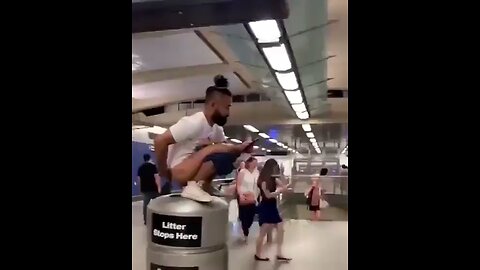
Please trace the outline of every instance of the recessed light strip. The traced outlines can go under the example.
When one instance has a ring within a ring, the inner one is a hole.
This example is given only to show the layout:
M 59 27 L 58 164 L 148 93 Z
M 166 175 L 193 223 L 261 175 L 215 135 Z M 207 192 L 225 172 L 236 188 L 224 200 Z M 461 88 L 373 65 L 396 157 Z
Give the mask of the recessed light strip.
M 304 120 L 311 118 L 305 98 L 299 74 L 295 61 L 295 57 L 284 25 L 282 20 L 263 20 L 261 21 L 250 22 L 245 26 L 255 43 L 258 50 L 262 55 L 268 64 L 270 71 L 283 90 L 286 97 L 299 119 Z

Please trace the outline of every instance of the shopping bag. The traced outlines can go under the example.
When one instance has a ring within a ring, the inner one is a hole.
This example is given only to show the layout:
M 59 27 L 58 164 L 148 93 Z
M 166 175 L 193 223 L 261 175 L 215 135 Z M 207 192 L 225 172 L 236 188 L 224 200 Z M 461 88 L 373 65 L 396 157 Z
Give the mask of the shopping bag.
M 329 207 L 329 203 L 326 201 L 322 199 L 320 201 L 319 207 L 322 209 Z
M 231 200 L 229 204 L 229 213 L 228 211 L 229 217 L 229 222 L 233 222 L 233 223 L 238 221 L 239 212 L 238 208 L 238 204 L 237 200 Z

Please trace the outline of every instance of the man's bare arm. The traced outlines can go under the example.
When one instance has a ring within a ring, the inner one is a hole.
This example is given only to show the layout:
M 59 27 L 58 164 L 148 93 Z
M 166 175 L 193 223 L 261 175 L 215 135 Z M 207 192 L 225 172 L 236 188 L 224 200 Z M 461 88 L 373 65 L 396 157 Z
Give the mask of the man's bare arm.
M 168 130 L 162 134 L 157 136 L 154 140 L 154 144 L 157 163 L 157 166 L 159 173 L 160 176 L 165 177 L 170 180 L 171 177 L 168 170 L 167 163 L 168 150 L 168 146 L 175 143 L 175 141 L 170 131 Z

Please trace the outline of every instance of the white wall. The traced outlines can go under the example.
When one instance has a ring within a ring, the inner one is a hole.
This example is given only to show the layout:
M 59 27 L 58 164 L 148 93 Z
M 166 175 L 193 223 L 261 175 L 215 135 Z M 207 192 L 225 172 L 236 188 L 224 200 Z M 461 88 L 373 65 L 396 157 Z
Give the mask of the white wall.
M 166 129 L 158 126 L 154 126 L 154 127 L 138 129 L 132 130 L 132 141 L 149 144 L 153 144 L 153 140 L 149 138 L 148 134 L 151 133 L 161 134 L 166 131 Z

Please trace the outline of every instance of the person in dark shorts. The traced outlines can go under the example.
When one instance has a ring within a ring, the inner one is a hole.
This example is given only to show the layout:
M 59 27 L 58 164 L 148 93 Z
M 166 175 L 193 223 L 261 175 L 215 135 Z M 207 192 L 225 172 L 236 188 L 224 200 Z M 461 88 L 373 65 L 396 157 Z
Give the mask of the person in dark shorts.
M 324 203 L 324 197 L 323 199 L 324 192 L 320 184 L 320 179 L 316 178 L 312 178 L 312 184 L 310 188 L 306 190 L 305 195 L 307 198 L 307 202 L 308 208 L 311 213 L 311 219 L 312 221 L 316 221 L 320 220 L 321 210 L 321 205 L 323 200 Z M 327 175 L 328 171 L 328 169 L 326 168 L 322 168 L 319 175 L 323 176 Z
M 311 213 L 311 220 L 314 221 L 318 221 L 320 218 L 320 203 L 322 199 L 322 191 L 317 179 L 312 179 L 312 184 L 310 188 L 305 192 L 305 196 L 307 197 L 307 202 L 308 208 Z
M 280 168 L 275 159 L 268 159 L 265 163 L 258 177 L 258 186 L 260 189 L 260 202 L 258 208 L 260 231 L 257 241 L 256 246 L 255 260 L 260 261 L 269 261 L 268 257 L 262 257 L 263 245 L 265 236 L 275 227 L 277 231 L 276 237 L 277 251 L 277 260 L 284 261 L 290 261 L 291 259 L 284 256 L 282 250 L 283 244 L 284 230 L 283 221 L 278 210 L 276 196 L 288 190 L 288 185 L 284 185 L 277 177 L 280 173 Z
M 146 154 L 143 156 L 144 162 L 138 169 L 137 178 L 140 185 L 140 190 L 143 196 L 143 210 L 144 224 L 146 224 L 146 211 L 148 203 L 153 199 L 159 196 L 161 192 L 161 180 L 159 175 L 157 171 L 156 165 L 152 162 L 149 154 Z

